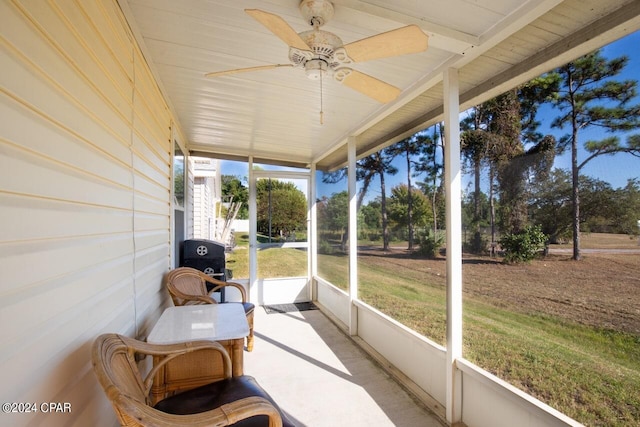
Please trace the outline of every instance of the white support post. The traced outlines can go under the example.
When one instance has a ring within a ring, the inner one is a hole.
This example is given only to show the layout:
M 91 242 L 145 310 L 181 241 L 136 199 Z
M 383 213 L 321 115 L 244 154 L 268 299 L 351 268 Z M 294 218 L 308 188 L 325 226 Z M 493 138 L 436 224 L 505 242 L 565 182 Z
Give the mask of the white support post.
M 256 185 L 253 169 L 253 157 L 249 157 L 248 165 L 249 169 L 249 288 L 248 292 L 249 300 L 255 303 L 261 304 L 262 303 L 259 299 L 257 276 L 257 207 L 256 202 L 257 198 Z
M 309 234 L 308 241 L 310 246 L 309 251 L 309 261 L 308 259 L 309 271 L 310 297 L 311 301 L 317 300 L 317 289 L 313 278 L 317 276 L 318 261 L 317 256 L 317 214 L 316 191 L 317 182 L 316 175 L 316 164 L 312 162 L 310 169 L 309 192 L 309 220 L 307 229 Z
M 349 208 L 348 230 L 349 252 L 349 311 L 350 315 L 349 328 L 349 332 L 352 336 L 357 335 L 358 331 L 357 322 L 357 308 L 353 302 L 358 298 L 357 249 L 357 216 L 356 171 L 356 138 L 352 135 L 348 140 L 348 186 Z
M 461 176 L 459 110 L 459 86 L 457 69 L 448 68 L 444 73 L 444 89 L 445 153 L 446 213 L 446 236 L 447 246 L 446 250 L 447 288 L 447 378 L 446 419 L 452 425 L 461 421 L 462 391 L 461 373 L 456 367 L 456 360 L 462 357 L 462 247 L 461 204 Z

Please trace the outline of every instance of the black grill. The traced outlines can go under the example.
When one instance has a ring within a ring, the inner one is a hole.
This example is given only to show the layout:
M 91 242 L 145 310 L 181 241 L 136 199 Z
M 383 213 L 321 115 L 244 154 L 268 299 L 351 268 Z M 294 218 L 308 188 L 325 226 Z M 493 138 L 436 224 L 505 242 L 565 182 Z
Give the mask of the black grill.
M 181 260 L 181 266 L 194 268 L 203 272 L 219 280 L 226 281 L 225 248 L 224 244 L 215 241 L 202 239 L 190 239 L 184 241 L 182 249 Z M 208 285 L 208 290 L 211 290 L 212 287 Z

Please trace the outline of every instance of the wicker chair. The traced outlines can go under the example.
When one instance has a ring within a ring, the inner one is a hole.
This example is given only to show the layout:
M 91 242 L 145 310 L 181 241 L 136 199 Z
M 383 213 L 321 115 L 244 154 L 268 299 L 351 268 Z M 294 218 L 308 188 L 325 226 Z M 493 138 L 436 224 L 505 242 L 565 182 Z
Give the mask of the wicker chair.
M 217 291 L 221 290 L 225 287 L 232 287 L 238 289 L 242 297 L 242 302 L 249 326 L 249 334 L 247 338 L 247 351 L 252 351 L 254 342 L 254 304 L 247 302 L 246 292 L 243 286 L 234 282 L 228 282 L 217 280 L 198 270 L 188 267 L 179 267 L 169 272 L 165 279 L 166 286 L 175 306 L 191 304 L 197 304 L 218 303 L 210 294 Z M 207 283 L 210 283 L 211 290 L 207 292 Z
M 103 334 L 96 339 L 92 348 L 92 360 L 94 371 L 108 398 L 111 402 L 122 426 L 211 426 L 262 427 L 293 426 L 271 398 L 251 376 L 232 377 L 230 358 L 222 346 L 216 342 L 198 341 L 183 344 L 159 345 L 146 343 L 116 334 Z M 171 396 L 151 406 L 150 393 L 154 375 L 161 366 L 169 361 L 177 361 L 182 354 L 207 350 L 219 351 L 225 362 L 222 380 Z M 144 378 L 138 366 L 139 355 L 153 355 L 159 361 Z

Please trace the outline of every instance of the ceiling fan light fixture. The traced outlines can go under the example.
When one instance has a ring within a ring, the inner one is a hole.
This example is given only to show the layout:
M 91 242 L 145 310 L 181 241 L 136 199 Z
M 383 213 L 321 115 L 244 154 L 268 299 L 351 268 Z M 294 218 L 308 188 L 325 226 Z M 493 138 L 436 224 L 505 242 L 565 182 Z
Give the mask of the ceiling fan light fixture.
M 315 80 L 320 80 L 323 75 L 327 72 L 328 66 L 327 62 L 321 59 L 313 59 L 306 62 L 304 66 L 306 75 L 308 79 Z

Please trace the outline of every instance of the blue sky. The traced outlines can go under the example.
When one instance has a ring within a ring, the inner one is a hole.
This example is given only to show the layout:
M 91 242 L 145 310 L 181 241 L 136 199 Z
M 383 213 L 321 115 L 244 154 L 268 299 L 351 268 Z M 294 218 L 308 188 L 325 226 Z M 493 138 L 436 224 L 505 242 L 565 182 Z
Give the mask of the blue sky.
M 613 188 L 624 187 L 630 178 L 640 178 L 640 158 L 627 154 L 618 154 L 611 156 L 601 156 L 592 160 L 582 169 L 581 173 L 610 183 Z M 640 81 L 640 32 L 635 32 L 603 48 L 603 55 L 608 58 L 613 58 L 625 55 L 629 57 L 629 63 L 616 79 L 623 80 L 629 79 Z M 550 129 L 550 123 L 560 112 L 556 109 L 546 106 L 538 113 L 538 119 L 542 124 L 540 131 L 554 136 L 558 139 L 570 131 L 566 129 Z M 405 159 L 397 158 L 393 164 L 400 170 L 396 175 L 386 177 L 386 185 L 387 193 L 395 186 L 406 182 L 406 174 Z M 237 162 L 222 161 L 222 173 L 241 176 L 248 176 L 247 165 Z M 579 135 L 580 145 L 589 140 L 597 140 L 610 135 L 600 130 L 589 129 L 582 131 Z M 346 181 L 334 186 L 325 185 L 319 182 L 318 197 L 327 196 L 346 189 Z M 566 169 L 570 169 L 570 161 L 569 152 L 556 158 L 555 167 Z M 379 183 L 376 179 L 371 185 L 367 199 L 370 200 L 380 195 Z M 581 149 L 579 153 L 579 162 L 586 158 L 585 151 Z M 463 190 L 470 181 L 470 177 L 466 177 Z M 640 96 L 637 96 L 634 104 L 640 103 Z M 621 140 L 625 141 L 625 134 L 619 134 Z M 421 178 L 411 178 L 414 182 Z M 640 134 L 640 129 L 635 132 Z

